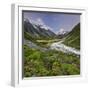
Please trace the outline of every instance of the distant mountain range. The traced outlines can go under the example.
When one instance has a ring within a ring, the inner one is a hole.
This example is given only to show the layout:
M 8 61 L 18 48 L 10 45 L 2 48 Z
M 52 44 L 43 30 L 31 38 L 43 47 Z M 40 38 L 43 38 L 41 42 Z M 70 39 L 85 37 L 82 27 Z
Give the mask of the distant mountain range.
M 41 25 L 38 24 L 38 25 L 32 23 L 27 19 L 25 19 L 24 22 L 24 32 L 28 33 L 31 37 L 36 38 L 49 38 L 56 37 L 56 34 L 50 30 L 45 28 Z
M 80 49 L 80 23 L 75 26 L 70 32 L 65 32 L 65 30 L 62 30 L 58 32 L 58 34 L 53 33 L 55 32 L 51 32 L 53 31 L 48 28 L 43 28 L 45 27 L 39 24 L 35 24 L 31 22 L 27 19 L 25 19 L 24 22 L 24 38 L 34 42 L 36 39 L 48 39 L 46 40 L 51 39 L 59 38 L 57 39 L 64 38 L 64 42 L 63 43 L 68 46 L 74 47 L 78 49 Z

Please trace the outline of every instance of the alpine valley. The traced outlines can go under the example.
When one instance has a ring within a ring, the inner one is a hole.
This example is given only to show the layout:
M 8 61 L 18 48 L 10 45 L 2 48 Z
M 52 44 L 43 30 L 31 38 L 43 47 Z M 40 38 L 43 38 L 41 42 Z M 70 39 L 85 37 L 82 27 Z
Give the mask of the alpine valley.
M 62 29 L 61 31 L 56 34 L 47 26 L 42 25 L 38 23 L 39 24 L 34 23 L 31 21 L 27 19 L 24 19 L 23 23 L 24 37 L 24 77 L 33 77 L 50 76 L 54 76 L 71 75 L 79 75 L 80 73 L 80 23 L 79 23 L 72 28 L 72 30 L 67 32 Z

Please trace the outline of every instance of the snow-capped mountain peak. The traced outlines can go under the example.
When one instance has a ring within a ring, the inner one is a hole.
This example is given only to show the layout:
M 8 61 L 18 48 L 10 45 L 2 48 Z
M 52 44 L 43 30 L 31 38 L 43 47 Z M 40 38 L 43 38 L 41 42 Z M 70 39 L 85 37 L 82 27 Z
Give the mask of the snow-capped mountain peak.
M 57 35 L 63 35 L 67 33 L 67 31 L 62 28 L 57 32 Z
M 52 28 L 44 23 L 42 19 L 38 18 L 36 19 L 38 20 L 31 20 L 33 19 L 27 20 L 29 19 L 24 19 L 24 21 L 29 22 L 34 26 L 40 26 L 40 28 L 47 30 L 52 30 Z

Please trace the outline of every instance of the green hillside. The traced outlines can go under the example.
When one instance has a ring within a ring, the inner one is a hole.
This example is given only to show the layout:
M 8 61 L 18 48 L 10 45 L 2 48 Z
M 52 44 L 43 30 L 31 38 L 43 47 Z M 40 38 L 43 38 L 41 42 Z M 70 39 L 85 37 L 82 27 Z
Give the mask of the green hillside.
M 62 42 L 68 46 L 73 47 L 77 49 L 80 49 L 80 22 L 79 24 L 75 26 L 71 32 L 66 36 L 64 42 Z

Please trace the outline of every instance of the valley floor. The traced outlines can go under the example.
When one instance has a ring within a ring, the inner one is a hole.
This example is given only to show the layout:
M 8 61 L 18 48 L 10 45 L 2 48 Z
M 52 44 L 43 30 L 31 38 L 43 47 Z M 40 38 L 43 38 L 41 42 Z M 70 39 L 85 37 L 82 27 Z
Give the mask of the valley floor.
M 60 42 L 59 38 L 58 40 L 36 40 L 40 43 L 44 43 L 42 42 L 46 43 L 45 42 L 47 43 L 46 46 L 47 47 L 48 44 L 48 49 L 48 50 L 52 49 L 53 50 L 61 51 L 65 53 L 72 53 L 78 55 L 80 55 L 80 51 L 76 49 L 69 46 L 67 46 L 61 42 L 64 42 L 61 40 Z M 24 40 L 24 43 L 31 48 L 39 48 L 37 49 L 47 50 L 47 48 L 44 48 L 46 47 L 41 47 L 32 42 L 28 40 Z

